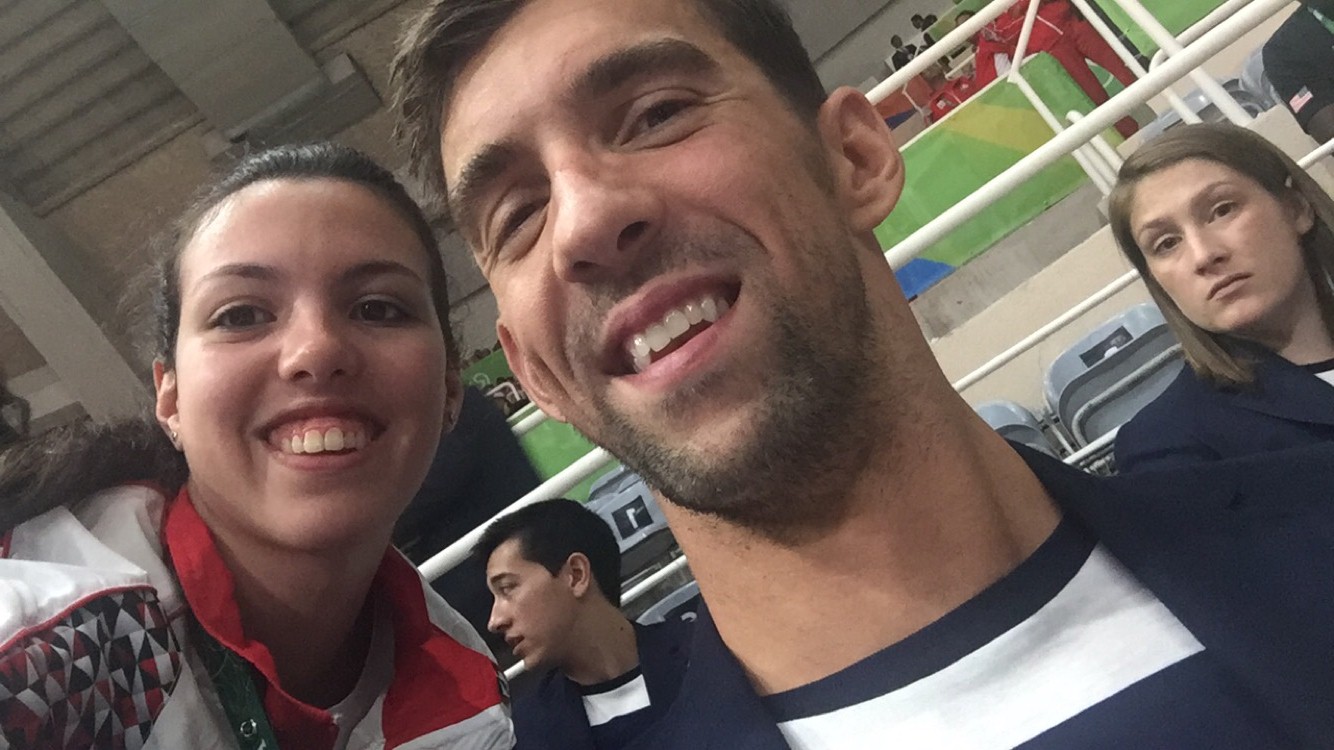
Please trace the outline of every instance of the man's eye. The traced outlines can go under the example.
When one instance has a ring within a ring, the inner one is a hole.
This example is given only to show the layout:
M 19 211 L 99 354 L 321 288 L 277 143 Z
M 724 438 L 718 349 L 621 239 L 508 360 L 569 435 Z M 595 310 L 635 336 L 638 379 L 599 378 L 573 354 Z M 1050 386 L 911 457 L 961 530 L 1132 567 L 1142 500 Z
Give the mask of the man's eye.
M 664 126 L 692 107 L 693 103 L 686 99 L 666 99 L 653 104 L 643 109 L 630 123 L 624 139 L 628 141 L 652 132 Z
M 645 111 L 641 118 L 641 122 L 644 127 L 652 129 L 664 124 L 683 111 L 688 107 L 689 103 L 683 100 L 669 100 L 656 104 Z
M 497 237 L 497 242 L 502 245 L 521 230 L 525 223 L 538 211 L 538 203 L 524 203 L 507 213 L 502 219 Z
M 400 306 L 390 301 L 382 299 L 367 299 L 357 303 L 353 311 L 353 318 L 361 321 L 375 323 L 395 323 L 404 321 L 409 317 L 405 310 Z
M 273 315 L 253 305 L 235 305 L 224 309 L 215 315 L 210 322 L 210 327 L 232 330 L 237 330 L 249 328 L 271 322 L 275 319 Z

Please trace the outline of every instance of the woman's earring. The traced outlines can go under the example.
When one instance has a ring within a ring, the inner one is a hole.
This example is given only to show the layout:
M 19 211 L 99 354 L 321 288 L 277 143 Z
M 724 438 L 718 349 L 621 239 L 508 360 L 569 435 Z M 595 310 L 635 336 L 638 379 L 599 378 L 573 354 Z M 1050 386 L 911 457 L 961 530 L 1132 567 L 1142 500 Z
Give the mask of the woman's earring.
M 174 447 L 177 451 L 181 451 L 181 446 L 178 433 L 176 430 L 170 430 L 169 434 L 170 440 Z

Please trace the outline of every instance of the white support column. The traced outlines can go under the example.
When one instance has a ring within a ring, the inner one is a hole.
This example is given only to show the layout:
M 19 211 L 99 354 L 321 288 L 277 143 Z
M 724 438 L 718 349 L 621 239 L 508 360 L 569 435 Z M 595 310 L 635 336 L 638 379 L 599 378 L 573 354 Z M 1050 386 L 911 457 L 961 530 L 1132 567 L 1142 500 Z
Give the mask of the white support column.
M 48 260 L 46 254 L 62 252 L 49 238 L 43 238 L 39 221 L 24 205 L 4 193 L 0 193 L 0 268 L 0 307 L 15 322 L 57 375 L 65 388 L 95 419 L 134 415 L 147 401 L 147 388 Z

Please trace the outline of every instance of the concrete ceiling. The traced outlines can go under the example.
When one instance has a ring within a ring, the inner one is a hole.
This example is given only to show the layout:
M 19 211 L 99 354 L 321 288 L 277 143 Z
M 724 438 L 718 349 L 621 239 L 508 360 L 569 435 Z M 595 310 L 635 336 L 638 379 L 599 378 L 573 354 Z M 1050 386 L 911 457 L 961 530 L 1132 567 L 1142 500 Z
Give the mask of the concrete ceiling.
M 387 68 L 398 31 L 426 0 L 0 0 L 0 192 L 13 197 L 0 219 L 33 231 L 16 235 L 29 252 L 22 258 L 52 271 L 0 283 L 0 377 L 42 390 L 49 418 L 56 421 L 83 413 L 109 413 L 104 407 L 87 408 L 89 399 L 74 384 L 78 371 L 131 373 L 141 388 L 145 367 L 133 357 L 130 334 L 118 323 L 131 278 L 144 267 L 149 238 L 184 205 L 223 151 L 276 140 L 331 136 L 366 151 L 393 168 L 403 163 L 391 140 L 392 120 L 378 99 L 387 86 Z M 795 22 L 815 57 L 823 56 L 888 4 L 887 0 L 789 0 Z M 448 260 L 456 276 L 455 299 L 463 300 L 485 288 L 462 251 L 455 247 Z M 479 339 L 493 335 L 490 320 L 462 332 L 466 347 L 486 344 Z M 19 251 L 0 234 L 0 263 L 15 268 Z M 81 324 L 62 307 L 40 309 L 60 298 L 81 309 Z M 92 355 L 86 342 L 100 337 L 108 344 Z M 14 311 L 20 297 L 36 300 L 37 307 Z

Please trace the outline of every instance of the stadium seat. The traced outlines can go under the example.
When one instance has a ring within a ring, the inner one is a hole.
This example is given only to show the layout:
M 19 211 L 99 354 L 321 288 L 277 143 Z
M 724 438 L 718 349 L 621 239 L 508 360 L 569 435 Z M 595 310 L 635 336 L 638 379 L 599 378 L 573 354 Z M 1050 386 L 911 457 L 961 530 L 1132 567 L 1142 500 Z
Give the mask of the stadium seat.
M 1162 392 L 1177 374 L 1183 363 L 1181 349 L 1155 305 L 1146 303 L 1133 307 L 1100 326 L 1056 358 L 1046 374 L 1045 395 L 1049 407 L 1077 444 L 1086 445 L 1123 424 Z
M 700 599 L 699 585 L 693 580 L 684 584 L 668 594 L 638 617 L 637 622 L 642 625 L 649 625 L 672 620 L 693 621 L 696 617 L 696 612 Z
M 1040 421 L 1033 413 L 1023 406 L 1009 400 L 996 400 L 978 405 L 975 410 L 988 425 L 1006 439 L 1017 442 L 1049 455 L 1056 457 L 1057 451 L 1043 432 Z
M 648 487 L 640 477 L 623 466 L 610 471 L 592 485 L 586 507 L 601 516 L 611 527 L 617 539 L 622 557 L 622 578 L 626 583 L 635 580 L 656 564 L 664 562 L 666 553 L 675 546 L 675 540 L 668 528 L 666 519 Z
M 1217 106 L 1198 88 L 1181 97 L 1185 104 L 1204 122 L 1218 122 L 1226 119 Z M 1246 89 L 1239 79 L 1230 79 L 1222 83 L 1223 88 L 1229 93 L 1246 112 L 1254 116 L 1265 111 L 1271 107 Z M 1182 123 L 1181 115 L 1174 109 L 1170 108 L 1140 129 L 1144 142 L 1150 141 L 1172 127 Z
M 1282 105 L 1283 101 L 1265 74 L 1262 46 L 1253 51 L 1245 60 L 1238 80 L 1242 90 L 1262 105 L 1265 110 Z

